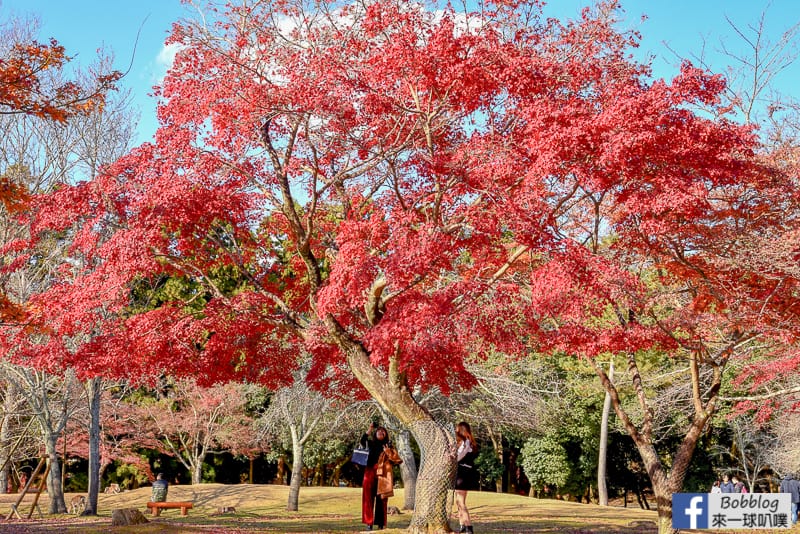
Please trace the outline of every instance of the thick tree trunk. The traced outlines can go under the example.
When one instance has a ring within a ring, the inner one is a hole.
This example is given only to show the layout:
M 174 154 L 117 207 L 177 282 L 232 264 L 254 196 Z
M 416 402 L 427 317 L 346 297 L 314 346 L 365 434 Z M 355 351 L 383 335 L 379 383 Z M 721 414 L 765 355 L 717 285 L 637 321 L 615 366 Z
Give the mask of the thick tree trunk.
M 455 438 L 453 433 L 433 420 L 418 420 L 409 427 L 421 449 L 421 463 L 416 486 L 416 495 L 414 511 L 409 529 L 412 533 L 438 533 L 451 531 L 448 522 L 448 513 L 455 470 Z
M 672 480 L 667 479 L 658 483 L 653 483 L 653 487 L 657 506 L 658 519 L 657 521 L 659 534 L 675 534 L 679 531 L 672 528 L 672 494 L 674 491 Z
M 47 489 L 50 502 L 49 509 L 49 514 L 60 514 L 67 513 L 67 509 L 64 496 L 61 475 L 61 468 L 57 448 L 57 440 L 58 436 L 54 434 L 49 434 L 45 439 L 48 466 L 47 485 Z
M 289 494 L 287 504 L 287 511 L 298 511 L 299 494 L 302 478 L 303 455 L 304 447 L 302 443 L 297 439 L 295 439 L 296 432 L 292 431 L 293 443 L 293 459 Z
M 434 420 L 428 411 L 413 398 L 396 361 L 390 361 L 388 370 L 383 371 L 373 367 L 368 353 L 360 343 L 355 342 L 333 317 L 329 316 L 324 319 L 330 333 L 347 356 L 349 366 L 359 381 L 382 407 L 398 419 L 403 426 L 410 429 L 421 449 L 421 465 L 416 483 L 414 512 L 409 528 L 410 532 L 430 534 L 451 532 L 448 522 L 448 495 L 455 467 L 455 437 L 453 431 L 445 428 Z
M 86 506 L 82 515 L 97 515 L 97 505 L 100 488 L 100 437 L 101 427 L 100 423 L 101 397 L 103 382 L 102 378 L 97 377 L 92 379 L 87 380 L 86 384 L 89 407 L 89 444 L 88 477 L 88 489 Z
M 679 458 L 682 447 L 674 457 L 673 468 L 668 477 L 654 446 L 642 442 L 641 446 L 636 444 L 646 469 L 649 474 L 655 496 L 658 515 L 659 534 L 673 534 L 678 532 L 672 528 L 672 494 L 679 491 L 682 487 L 687 470 L 679 466 L 688 465 L 684 458 Z
M 409 430 L 402 430 L 397 434 L 396 441 L 397 449 L 400 456 L 403 461 L 401 465 L 401 474 L 403 482 L 404 492 L 404 501 L 403 510 L 414 510 L 417 479 L 418 474 L 416 462 L 411 445 L 411 436 Z

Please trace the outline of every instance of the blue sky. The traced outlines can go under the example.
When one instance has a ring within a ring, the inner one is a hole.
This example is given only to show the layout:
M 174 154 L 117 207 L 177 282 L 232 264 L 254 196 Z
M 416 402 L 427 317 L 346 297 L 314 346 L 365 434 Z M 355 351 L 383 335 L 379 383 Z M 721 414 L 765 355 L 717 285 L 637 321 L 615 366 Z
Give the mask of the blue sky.
M 156 128 L 155 102 L 148 94 L 164 73 L 169 59 L 162 45 L 173 22 L 192 13 L 192 7 L 181 4 L 179 0 L 0 0 L 0 20 L 6 20 L 10 14 L 38 17 L 41 24 L 40 39 L 56 38 L 80 64 L 90 64 L 96 56 L 96 50 L 102 47 L 114 52 L 116 69 L 123 71 L 131 70 L 121 84 L 131 89 L 134 103 L 141 113 L 137 143 L 149 140 Z M 622 6 L 625 11 L 623 27 L 638 29 L 643 38 L 639 54 L 641 58 L 652 57 L 655 76 L 670 77 L 675 73 L 678 59 L 668 48 L 685 57 L 700 53 L 705 43 L 706 57 L 715 71 L 724 72 L 730 60 L 717 52 L 721 42 L 738 51 L 743 50 L 742 42 L 727 21 L 726 17 L 743 30 L 756 23 L 766 9 L 766 33 L 771 41 L 776 42 L 782 33 L 800 21 L 800 1 L 791 0 L 622 0 Z M 573 18 L 592 0 L 551 0 L 545 9 L 545 13 L 560 18 Z M 800 96 L 800 61 L 782 73 L 776 81 L 779 88 L 789 95 Z M 649 17 L 642 22 L 642 15 Z

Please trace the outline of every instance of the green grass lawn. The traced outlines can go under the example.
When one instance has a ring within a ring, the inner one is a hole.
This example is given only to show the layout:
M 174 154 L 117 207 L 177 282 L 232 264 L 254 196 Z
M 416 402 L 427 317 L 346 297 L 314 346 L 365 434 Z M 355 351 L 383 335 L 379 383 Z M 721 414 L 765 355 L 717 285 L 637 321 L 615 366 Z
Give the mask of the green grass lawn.
M 286 512 L 288 487 L 269 485 L 236 485 L 205 484 L 169 487 L 169 501 L 193 501 L 194 507 L 187 517 L 180 517 L 180 510 L 165 510 L 159 518 L 150 518 L 149 524 L 126 527 L 111 527 L 111 510 L 115 508 L 136 508 L 145 512 L 151 488 L 143 488 L 118 494 L 99 496 L 99 517 L 49 516 L 39 517 L 36 511 L 31 520 L 0 520 L 0 532 L 9 534 L 28 533 L 60 533 L 81 534 L 118 533 L 130 534 L 173 533 L 213 533 L 217 534 L 259 532 L 323 533 L 349 533 L 361 531 L 360 512 L 361 490 L 357 488 L 301 487 L 299 512 Z M 476 533 L 606 534 L 617 533 L 627 534 L 655 532 L 656 512 L 629 508 L 604 507 L 504 494 L 471 492 L 467 501 L 471 511 Z M 387 534 L 402 532 L 410 524 L 411 512 L 404 511 L 401 515 L 389 515 Z M 11 510 L 16 495 L 0 495 L 0 514 L 5 518 Z M 388 503 L 399 507 L 403 504 L 402 490 L 398 490 Z M 26 517 L 33 499 L 29 495 L 20 507 L 21 516 Z M 236 513 L 221 515 L 217 514 L 219 507 L 236 507 Z M 44 495 L 40 507 L 46 512 L 47 501 Z M 455 518 L 450 525 L 458 527 Z

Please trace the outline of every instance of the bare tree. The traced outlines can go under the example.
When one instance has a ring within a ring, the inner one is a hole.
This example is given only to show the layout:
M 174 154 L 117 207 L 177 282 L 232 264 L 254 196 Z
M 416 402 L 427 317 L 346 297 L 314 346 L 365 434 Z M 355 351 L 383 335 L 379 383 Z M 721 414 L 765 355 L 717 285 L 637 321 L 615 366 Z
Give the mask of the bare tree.
M 59 452 L 57 446 L 71 414 L 79 408 L 80 389 L 73 372 L 68 372 L 61 376 L 56 376 L 46 372 L 14 365 L 4 365 L 3 369 L 7 379 L 13 382 L 24 397 L 33 416 L 37 422 L 45 450 L 48 468 L 47 489 L 50 500 L 49 513 L 66 513 L 67 509 L 64 499 Z
M 767 460 L 770 464 L 779 474 L 792 473 L 800 473 L 800 413 L 786 410 L 776 415 L 769 425 L 770 432 L 774 438 L 771 443 L 772 447 L 767 452 Z
M 740 415 L 730 421 L 728 426 L 732 433 L 732 442 L 730 447 L 716 446 L 712 448 L 711 454 L 724 457 L 735 466 L 732 470 L 741 476 L 750 490 L 754 491 L 758 484 L 762 482 L 768 482 L 768 476 L 772 467 L 773 453 L 776 449 L 778 444 L 778 437 L 769 426 L 761 423 L 752 415 Z
M 297 511 L 302 478 L 304 449 L 307 443 L 312 437 L 326 414 L 333 406 L 332 400 L 309 388 L 304 379 L 304 372 L 300 370 L 292 385 L 278 390 L 272 398 L 269 406 L 264 413 L 261 420 L 262 433 L 277 436 L 288 434 L 291 440 L 292 456 L 290 489 L 287 505 L 287 511 Z
M 2 398 L 0 421 L 0 470 L 0 493 L 7 493 L 12 483 L 14 467 L 21 462 L 29 459 L 38 457 L 39 448 L 38 439 L 30 439 L 38 436 L 31 428 L 32 419 L 25 400 L 14 381 L 3 378 L 0 390 L 0 398 Z

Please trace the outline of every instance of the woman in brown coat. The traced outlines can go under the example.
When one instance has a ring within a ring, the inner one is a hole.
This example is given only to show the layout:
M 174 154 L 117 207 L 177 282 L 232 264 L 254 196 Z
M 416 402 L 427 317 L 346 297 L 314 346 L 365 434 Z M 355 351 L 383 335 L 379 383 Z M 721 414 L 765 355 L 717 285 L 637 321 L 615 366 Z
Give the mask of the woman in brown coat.
M 402 463 L 402 459 L 400 458 L 399 454 L 389 441 L 387 443 L 376 464 L 376 473 L 378 482 L 377 487 L 377 494 L 385 501 L 393 495 L 393 467 Z M 387 505 L 384 502 L 384 507 Z

